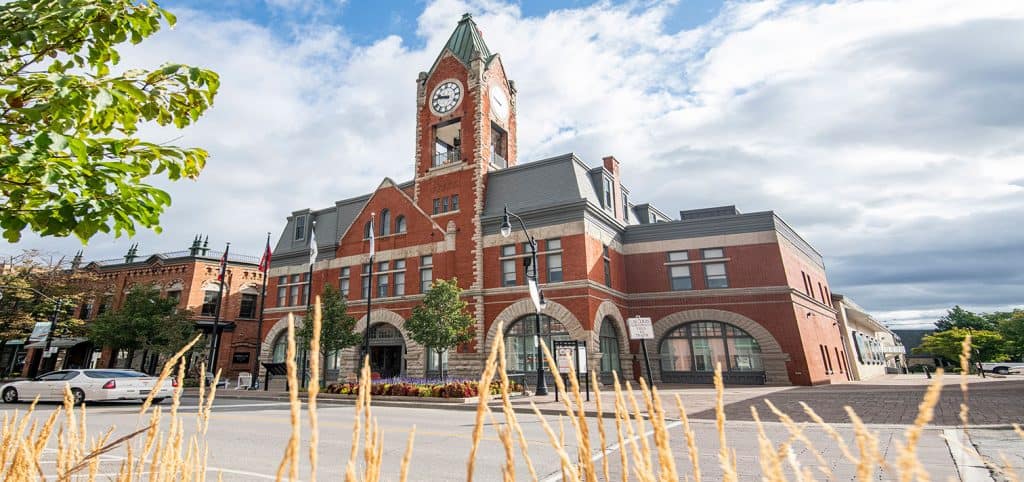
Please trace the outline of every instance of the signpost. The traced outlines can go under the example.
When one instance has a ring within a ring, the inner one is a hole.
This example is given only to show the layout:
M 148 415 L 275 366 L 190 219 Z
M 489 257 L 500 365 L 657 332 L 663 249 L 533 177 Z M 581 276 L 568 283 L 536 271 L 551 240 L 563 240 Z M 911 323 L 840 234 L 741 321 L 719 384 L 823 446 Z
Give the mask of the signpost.
M 649 386 L 653 386 L 653 381 L 649 357 L 646 345 L 646 340 L 650 339 L 654 339 L 654 332 L 651 318 L 647 317 L 633 317 L 627 319 L 630 340 L 640 340 L 646 368 L 647 374 L 647 379 Z
M 585 386 L 586 394 L 586 400 L 590 402 L 590 393 L 589 378 L 586 376 L 588 372 L 586 343 L 582 341 L 572 340 L 567 341 L 563 340 L 557 340 L 553 342 L 554 355 L 559 372 L 558 376 L 568 375 L 573 368 L 577 378 L 578 384 L 582 375 Z M 558 401 L 558 393 L 556 389 L 555 397 L 555 401 Z

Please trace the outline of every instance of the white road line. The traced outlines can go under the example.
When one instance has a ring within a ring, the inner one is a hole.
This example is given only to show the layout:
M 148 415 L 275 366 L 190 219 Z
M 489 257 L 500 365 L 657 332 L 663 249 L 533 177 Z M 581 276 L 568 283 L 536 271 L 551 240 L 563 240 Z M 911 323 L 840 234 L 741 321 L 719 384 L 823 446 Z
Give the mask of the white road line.
M 611 453 L 621 449 L 621 448 L 617 442 L 609 446 L 602 452 L 598 452 L 591 457 L 591 462 L 596 462 Z M 541 480 L 541 482 L 556 482 L 562 478 L 561 468 L 559 471 L 550 474 Z M 665 425 L 666 430 L 683 425 L 681 421 L 675 421 Z M 639 440 L 640 436 L 639 435 L 635 435 L 624 440 L 624 443 L 634 443 Z M 644 438 L 652 436 L 655 433 L 653 429 L 643 434 Z
M 275 475 L 269 475 L 255 472 L 217 467 L 210 467 L 208 466 L 206 470 L 209 472 L 219 472 L 229 474 L 241 475 L 251 477 L 267 480 L 277 480 Z M 124 461 L 127 457 L 112 455 L 105 455 L 101 461 Z M 120 474 L 117 473 L 111 473 L 107 474 L 97 474 L 97 477 L 114 477 Z M 137 473 L 140 475 L 148 474 L 150 472 Z M 74 476 L 78 476 L 79 474 L 75 474 Z

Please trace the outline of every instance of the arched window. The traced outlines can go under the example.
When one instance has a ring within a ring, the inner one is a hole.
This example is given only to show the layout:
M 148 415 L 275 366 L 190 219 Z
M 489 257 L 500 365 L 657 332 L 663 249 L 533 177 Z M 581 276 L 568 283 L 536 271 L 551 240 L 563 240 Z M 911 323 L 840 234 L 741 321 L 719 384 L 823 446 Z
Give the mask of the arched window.
M 395 233 L 405 233 L 407 228 L 406 224 L 406 220 L 404 216 L 400 215 L 396 218 L 396 222 Z
M 537 369 L 536 362 L 537 352 L 535 322 L 535 315 L 528 315 L 513 322 L 505 332 L 506 363 L 507 371 L 512 372 L 531 372 Z M 562 323 L 546 315 L 540 315 L 540 332 L 542 341 L 551 349 L 553 340 L 571 340 L 570 336 Z
M 287 339 L 287 333 L 281 333 L 274 342 L 272 356 L 272 361 L 275 363 L 282 363 L 286 361 Z
M 699 321 L 678 326 L 669 332 L 660 343 L 661 368 L 663 372 L 713 372 L 716 364 L 720 363 L 724 372 L 759 372 L 763 371 L 760 347 L 756 340 L 746 332 L 730 324 L 710 321 Z
M 621 372 L 618 333 L 615 328 L 613 320 L 609 317 L 605 317 L 600 328 L 599 338 L 601 357 L 601 373 L 610 373 L 614 371 L 619 373 L 621 378 Z
M 380 229 L 380 235 L 385 236 L 391 234 L 391 218 L 389 210 L 385 209 L 381 212 Z
M 371 222 L 367 221 L 364 226 L 364 239 L 369 239 L 370 235 L 371 227 Z

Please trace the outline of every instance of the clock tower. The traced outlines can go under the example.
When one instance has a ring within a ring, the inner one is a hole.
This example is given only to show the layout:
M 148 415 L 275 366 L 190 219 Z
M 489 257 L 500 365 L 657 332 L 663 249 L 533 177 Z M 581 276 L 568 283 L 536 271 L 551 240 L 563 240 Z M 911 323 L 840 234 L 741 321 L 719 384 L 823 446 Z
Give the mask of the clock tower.
M 516 165 L 516 91 L 514 83 L 508 79 L 499 55 L 490 51 L 470 14 L 464 14 L 429 71 L 419 73 L 417 81 L 417 112 L 414 199 L 418 206 L 431 216 L 438 225 L 455 234 L 456 250 L 460 253 L 452 269 L 463 288 L 480 288 L 482 281 L 482 235 L 480 221 L 488 173 Z

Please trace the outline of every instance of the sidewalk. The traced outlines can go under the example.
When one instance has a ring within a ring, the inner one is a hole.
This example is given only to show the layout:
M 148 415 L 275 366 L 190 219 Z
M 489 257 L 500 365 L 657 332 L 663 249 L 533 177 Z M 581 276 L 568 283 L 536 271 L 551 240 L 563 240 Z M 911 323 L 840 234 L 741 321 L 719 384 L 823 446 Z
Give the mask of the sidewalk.
M 868 424 L 903 425 L 912 424 L 917 414 L 917 407 L 930 381 L 923 375 L 890 375 L 863 382 L 807 387 L 775 386 L 728 386 L 723 395 L 726 415 L 729 420 L 751 420 L 750 406 L 756 406 L 763 420 L 776 420 L 765 401 L 770 401 L 799 422 L 810 420 L 799 403 L 804 401 L 829 423 L 848 423 L 849 419 L 844 407 L 850 405 Z M 1019 404 L 1019 397 L 1024 391 L 1024 377 L 983 379 L 971 375 L 969 382 L 971 425 L 1003 426 L 1024 421 L 1024 405 Z M 715 419 L 715 389 L 709 386 L 663 385 L 658 388 L 666 416 L 672 420 L 679 417 L 675 396 L 681 397 L 688 417 L 695 419 Z M 943 390 L 932 425 L 943 426 L 959 426 L 959 405 L 962 401 L 958 376 L 946 376 L 943 380 Z M 407 399 L 373 399 L 373 405 L 454 410 L 476 410 L 476 401 L 460 403 L 429 401 L 411 397 Z M 545 415 L 564 414 L 564 404 L 556 401 L 552 392 L 546 397 L 522 396 L 512 398 L 512 405 L 517 413 L 532 413 L 531 402 Z M 216 397 L 235 399 L 289 400 L 287 392 L 272 392 L 219 389 Z M 609 417 L 614 408 L 614 393 L 607 386 L 601 393 L 603 416 Z M 321 393 L 317 400 L 322 403 L 351 405 L 355 401 L 335 395 Z M 590 402 L 584 401 L 583 406 L 587 416 L 597 416 L 596 394 L 592 393 Z M 634 385 L 634 395 L 642 411 L 647 411 L 639 391 Z M 492 409 L 500 410 L 500 399 L 488 402 Z M 186 395 L 195 397 L 196 389 L 186 389 Z

